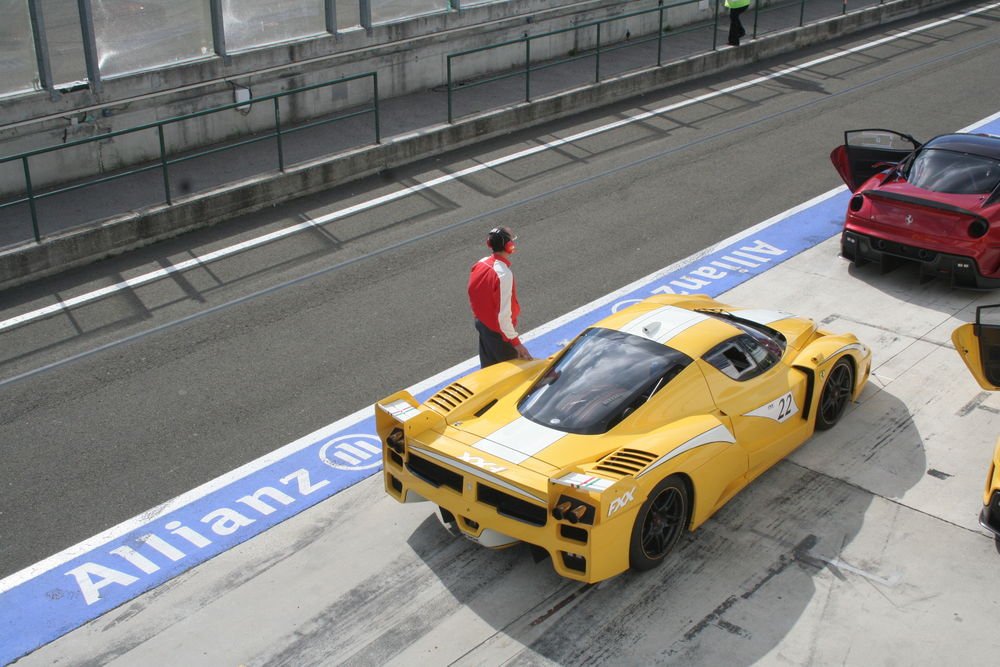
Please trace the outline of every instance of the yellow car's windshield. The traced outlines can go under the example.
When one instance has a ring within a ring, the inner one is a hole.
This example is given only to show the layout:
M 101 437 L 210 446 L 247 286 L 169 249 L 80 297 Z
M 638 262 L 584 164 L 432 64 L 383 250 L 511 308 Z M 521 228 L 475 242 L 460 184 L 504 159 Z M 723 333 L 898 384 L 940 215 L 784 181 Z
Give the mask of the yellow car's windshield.
M 521 400 L 517 408 L 524 417 L 550 428 L 573 433 L 594 434 L 606 432 L 663 387 L 692 361 L 687 355 L 663 344 L 638 336 L 611 329 L 593 328 L 583 333 L 546 373 L 540 377 Z

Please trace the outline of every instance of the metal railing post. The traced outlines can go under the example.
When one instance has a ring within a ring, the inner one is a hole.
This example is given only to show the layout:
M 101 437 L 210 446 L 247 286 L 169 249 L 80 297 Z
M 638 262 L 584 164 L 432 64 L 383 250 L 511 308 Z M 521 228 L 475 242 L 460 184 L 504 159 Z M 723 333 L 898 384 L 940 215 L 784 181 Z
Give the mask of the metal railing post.
M 801 0 L 800 5 L 800 12 L 799 27 L 803 27 L 804 18 L 805 0 Z
M 380 120 L 379 99 L 378 84 L 377 71 L 372 72 L 374 108 L 374 121 L 375 141 L 376 145 L 381 143 L 380 136 Z
M 527 33 L 524 34 L 525 44 L 525 101 L 530 103 L 530 80 L 531 66 L 530 43 L 530 38 Z
M 34 237 L 36 243 L 41 243 L 36 209 L 27 156 L 23 156 L 22 160 L 26 187 L 26 192 L 28 199 Z
M 447 116 L 449 125 L 453 123 L 453 104 L 452 65 L 452 60 L 453 56 L 449 54 L 447 57 L 446 65 L 447 69 Z
M 92 8 L 90 0 L 77 0 L 78 8 L 81 25 L 84 57 L 89 84 L 94 92 L 101 92 L 102 86 L 100 67 L 100 58 L 96 41 Z
M 595 58 L 595 83 L 600 83 L 600 59 L 601 37 L 601 23 L 597 23 L 596 47 Z
M 657 55 L 657 66 L 662 66 L 662 50 L 663 34 L 664 30 L 663 26 L 664 14 L 663 0 L 658 0 L 658 8 L 659 6 L 658 15 L 659 19 L 658 22 Z
M 324 0 L 324 13 L 326 32 L 327 32 L 336 37 L 338 32 L 336 8 L 336 0 Z
M 281 126 L 280 109 L 278 101 L 279 97 L 274 97 L 273 99 L 275 128 L 275 135 L 278 155 L 279 171 L 284 172 L 283 143 L 281 133 Z
M 165 200 L 168 205 L 172 205 L 172 200 L 170 183 L 168 169 L 168 163 L 166 155 L 164 126 L 161 124 L 157 126 L 160 152 L 160 157 L 161 169 L 163 180 L 165 196 Z
M 223 63 L 227 65 L 232 61 L 227 49 L 222 4 L 222 0 L 209 0 L 209 5 L 213 45 L 214 52 L 223 59 Z
M 719 6 L 720 0 L 715 0 L 714 22 L 713 27 L 712 51 L 717 50 L 718 28 L 719 11 Z
M 758 20 L 759 12 L 759 8 L 760 0 L 757 0 L 754 5 L 754 19 L 753 28 L 752 39 L 756 39 L 757 35 Z
M 365 30 L 368 35 L 372 35 L 373 26 L 373 22 L 371 0 L 359 0 L 359 23 Z
M 29 0 L 28 5 L 32 36 L 36 57 L 40 86 L 49 92 L 51 101 L 56 101 L 60 94 L 55 90 L 51 66 L 51 61 L 43 11 L 39 0 Z

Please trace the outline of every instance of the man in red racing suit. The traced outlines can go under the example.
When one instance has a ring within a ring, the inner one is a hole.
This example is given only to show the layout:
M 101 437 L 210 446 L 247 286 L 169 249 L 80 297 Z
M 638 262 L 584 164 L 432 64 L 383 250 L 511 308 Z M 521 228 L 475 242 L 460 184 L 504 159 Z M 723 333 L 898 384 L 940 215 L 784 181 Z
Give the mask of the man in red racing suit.
M 516 251 L 516 237 L 508 226 L 491 229 L 487 238 L 487 245 L 492 250 L 492 254 L 482 258 L 472 266 L 468 283 L 468 295 L 479 337 L 479 354 L 482 367 L 513 359 L 533 359 L 521 341 L 516 329 L 520 308 L 517 298 L 516 284 L 511 268 L 510 256 Z

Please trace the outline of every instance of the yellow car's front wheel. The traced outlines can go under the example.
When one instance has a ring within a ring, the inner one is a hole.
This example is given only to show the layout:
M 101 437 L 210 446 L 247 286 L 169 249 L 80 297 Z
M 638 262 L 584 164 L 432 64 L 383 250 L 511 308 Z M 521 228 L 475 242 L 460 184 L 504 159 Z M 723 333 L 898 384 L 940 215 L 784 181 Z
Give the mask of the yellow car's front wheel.
M 670 476 L 661 481 L 653 490 L 639 511 L 633 528 L 630 545 L 630 565 L 634 570 L 648 570 L 659 565 L 675 545 L 687 525 L 689 510 L 689 494 L 684 482 L 679 476 Z

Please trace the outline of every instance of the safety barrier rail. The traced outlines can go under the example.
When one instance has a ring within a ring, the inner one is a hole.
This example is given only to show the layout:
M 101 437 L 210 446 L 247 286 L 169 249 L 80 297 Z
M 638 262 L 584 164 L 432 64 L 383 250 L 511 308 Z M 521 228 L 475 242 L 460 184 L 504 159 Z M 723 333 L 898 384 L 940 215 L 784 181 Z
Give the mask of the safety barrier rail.
M 805 26 L 805 11 L 807 0 L 789 0 L 785 2 L 776 2 L 762 7 L 760 2 L 754 2 L 753 15 L 753 26 L 750 36 L 755 39 L 758 35 L 758 16 L 768 13 L 798 6 L 799 10 L 798 28 Z M 848 12 L 848 0 L 843 0 L 839 14 L 844 15 Z M 869 4 L 876 5 L 884 4 L 885 0 L 877 0 Z
M 662 66 L 663 41 L 683 34 L 712 27 L 712 52 L 719 48 L 718 40 L 719 16 L 724 14 L 723 0 L 714 0 L 714 9 L 711 20 L 686 25 L 681 28 L 670 28 L 664 24 L 664 15 L 667 10 L 703 2 L 705 0 L 684 0 L 666 5 L 660 0 L 658 6 L 576 25 L 572 27 L 533 35 L 526 34 L 519 38 L 449 54 L 446 61 L 448 122 L 453 123 L 455 118 L 453 96 L 458 89 L 466 90 L 516 77 L 524 77 L 524 102 L 531 102 L 531 75 L 549 68 L 587 58 L 593 58 L 595 62 L 594 83 L 601 82 L 601 56 L 620 49 L 633 47 L 653 41 L 657 42 L 656 57 L 656 66 Z M 453 61 L 467 56 L 523 44 L 523 66 L 501 74 L 463 82 L 460 87 L 456 84 L 453 74 Z M 531 47 L 532 42 L 570 32 L 578 32 L 593 28 L 595 31 L 594 46 L 562 58 L 548 59 L 541 63 L 533 63 Z M 602 43 L 602 26 L 654 13 L 658 14 L 658 28 L 656 33 L 621 43 Z M 753 3 L 753 21 L 752 38 L 758 37 L 758 15 L 799 5 L 798 28 L 803 26 L 807 0 L 792 0 L 762 7 L 759 0 Z M 839 14 L 846 14 L 848 2 L 844 0 L 838 4 Z M 884 0 L 873 0 L 870 4 L 883 4 Z
M 456 59 L 484 52 L 522 44 L 524 48 L 523 68 L 501 74 L 463 83 L 462 89 L 469 89 L 514 77 L 525 77 L 525 102 L 531 102 L 531 74 L 535 72 L 583 59 L 591 58 L 595 60 L 594 83 L 601 82 L 601 55 L 623 48 L 632 47 L 652 41 L 657 41 L 657 66 L 662 66 L 662 44 L 664 37 L 664 12 L 669 8 L 699 3 L 703 0 L 687 0 L 667 6 L 660 0 L 657 7 L 625 13 L 609 18 L 579 24 L 571 27 L 533 35 L 526 34 L 519 38 L 449 54 L 446 61 L 448 123 L 454 123 L 453 96 L 456 89 L 453 73 L 453 63 Z M 579 32 L 591 28 L 596 30 L 595 46 L 564 58 L 550 59 L 540 64 L 532 63 L 531 42 L 571 32 Z M 627 43 L 602 44 L 602 26 L 653 13 L 658 13 L 658 29 L 655 35 L 649 35 L 632 40 Z M 698 24 L 685 27 L 670 34 L 678 34 L 702 28 L 706 24 Z
M 151 123 L 0 158 L 0 165 L 21 160 L 24 175 L 25 193 L 22 197 L 0 204 L 0 209 L 28 202 L 34 238 L 39 244 L 41 240 L 36 202 L 42 199 L 158 169 L 162 171 L 165 203 L 172 205 L 169 167 L 176 164 L 274 138 L 278 170 L 284 173 L 285 163 L 282 142 L 283 136 L 315 127 L 372 113 L 375 144 L 381 143 L 380 131 L 377 71 L 360 74 L 240 101 Z M 70 185 L 40 192 L 34 191 L 29 160 L 34 157 L 149 130 L 157 130 L 159 145 L 159 158 L 157 162 L 103 176 L 88 178 Z M 168 157 L 164 127 L 196 118 L 233 109 L 238 109 L 268 101 L 273 103 L 273 127 L 268 131 L 238 141 L 175 157 Z M 372 104 L 334 117 L 288 126 L 282 126 L 279 100 L 289 96 L 370 77 L 372 86 Z

